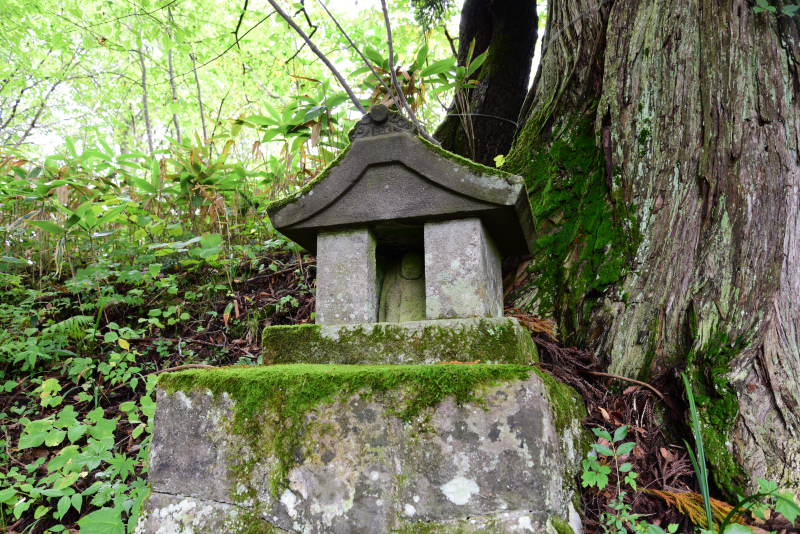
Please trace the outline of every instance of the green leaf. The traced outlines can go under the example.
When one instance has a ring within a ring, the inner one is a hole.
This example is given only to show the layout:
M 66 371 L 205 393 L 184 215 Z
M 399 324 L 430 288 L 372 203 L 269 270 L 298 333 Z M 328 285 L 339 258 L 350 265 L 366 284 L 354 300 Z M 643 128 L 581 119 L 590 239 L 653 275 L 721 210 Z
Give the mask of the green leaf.
M 147 193 L 152 194 L 156 194 L 157 190 L 152 185 L 152 184 L 140 178 L 132 177 L 132 180 L 137 187 L 141 190 Z
M 46 231 L 50 233 L 57 234 L 63 233 L 66 230 L 60 226 L 48 221 L 39 221 L 29 220 L 26 221 L 28 225 L 33 226 Z
M 429 51 L 429 48 L 426 42 L 421 48 L 418 52 L 416 58 L 416 64 L 418 68 L 422 68 L 422 67 L 427 59 Z
M 307 122 L 315 119 L 327 110 L 327 106 L 323 105 L 318 105 L 320 106 L 315 106 L 309 109 L 306 113 L 304 117 L 303 122 Z
M 790 16 L 797 12 L 800 8 L 800 6 L 794 5 L 784 5 L 782 9 L 783 13 Z
M 34 514 L 34 519 L 37 520 L 44 516 L 51 508 L 43 505 L 40 505 L 36 510 Z
M 102 508 L 82 518 L 78 522 L 81 534 L 125 534 L 125 528 L 121 516 L 122 510 L 115 508 Z
M 614 453 L 611 449 L 606 446 L 599 444 L 593 444 L 592 443 L 591 448 L 598 453 L 609 457 L 613 457 Z
M 449 58 L 440 60 L 433 63 L 421 71 L 419 75 L 421 77 L 425 77 L 449 71 L 456 62 L 456 58 Z
M 62 430 L 52 429 L 46 436 L 44 444 L 48 447 L 53 447 L 59 445 L 67 435 L 67 432 Z
M 744 525 L 737 523 L 731 523 L 724 529 L 724 534 L 753 534 L 750 528 Z
M 791 493 L 786 493 L 778 496 L 775 505 L 775 511 L 781 514 L 793 525 L 798 516 L 800 516 L 800 507 L 793 501 Z
M 82 438 L 86 433 L 88 429 L 88 425 L 79 424 L 71 426 L 67 429 L 68 438 L 72 444 L 74 443 Z
M 59 500 L 57 504 L 57 512 L 53 514 L 55 519 L 60 520 L 66 513 L 69 509 L 71 504 L 70 497 L 66 496 L 62 496 Z
M 76 511 L 80 512 L 81 510 L 83 500 L 81 494 L 74 494 L 71 498 L 71 503 L 73 507 L 74 507 Z
M 384 59 L 380 53 L 376 49 L 369 47 L 364 50 L 364 55 L 374 63 L 376 63 L 379 67 L 383 63 Z
M 615 443 L 621 441 L 626 437 L 629 426 L 627 425 L 623 425 L 615 430 L 613 437 L 613 442 Z
M 263 126 L 280 126 L 280 122 L 265 116 L 259 115 L 251 115 L 244 119 L 245 122 L 251 123 Z
M 43 419 L 41 420 L 33 421 L 26 426 L 24 431 L 19 440 L 18 449 L 32 448 L 41 446 L 47 437 L 48 432 L 52 429 L 53 423 L 50 419 Z
M 22 259 L 16 258 L 8 256 L 1 256 L 0 258 L 0 262 L 2 262 L 21 265 L 27 265 L 29 261 Z
M 627 442 L 620 445 L 617 450 L 617 454 L 620 456 L 630 453 L 636 445 L 636 443 L 634 442 Z
M 16 498 L 17 492 L 16 488 L 7 488 L 7 489 L 0 491 L 0 503 L 8 503 Z
M 74 461 L 79 456 L 79 447 L 76 445 L 71 445 L 62 449 L 60 453 L 48 462 L 47 467 L 48 472 L 53 472 L 57 470 L 65 470 L 63 471 L 68 472 L 76 467 Z
M 111 420 L 107 419 L 100 419 L 95 425 L 89 429 L 89 434 L 94 438 L 98 440 L 102 440 L 105 438 L 113 437 L 113 433 L 116 429 L 116 419 Z
M 469 66 L 466 72 L 467 77 L 471 76 L 482 64 L 485 60 L 487 56 L 488 51 L 481 54 L 472 61 Z

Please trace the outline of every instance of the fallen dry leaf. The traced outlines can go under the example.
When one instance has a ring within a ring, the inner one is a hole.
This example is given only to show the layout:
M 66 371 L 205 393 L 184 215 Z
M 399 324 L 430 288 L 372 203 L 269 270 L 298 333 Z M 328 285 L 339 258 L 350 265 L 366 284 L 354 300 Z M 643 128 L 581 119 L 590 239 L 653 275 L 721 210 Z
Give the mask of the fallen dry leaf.
M 611 420 L 611 418 L 607 410 L 606 410 L 602 407 L 598 407 L 598 409 L 601 413 L 603 417 L 603 418 L 606 422 L 610 422 Z

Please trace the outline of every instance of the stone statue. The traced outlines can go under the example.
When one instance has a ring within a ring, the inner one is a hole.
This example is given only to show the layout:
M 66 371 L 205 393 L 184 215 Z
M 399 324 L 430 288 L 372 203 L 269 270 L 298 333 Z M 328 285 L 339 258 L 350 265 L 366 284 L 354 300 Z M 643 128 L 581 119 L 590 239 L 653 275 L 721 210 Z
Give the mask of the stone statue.
M 379 322 L 400 323 L 410 321 L 426 320 L 425 282 L 424 275 L 424 262 L 423 255 L 418 252 L 406 252 L 401 259 L 388 266 L 380 294 L 379 309 Z

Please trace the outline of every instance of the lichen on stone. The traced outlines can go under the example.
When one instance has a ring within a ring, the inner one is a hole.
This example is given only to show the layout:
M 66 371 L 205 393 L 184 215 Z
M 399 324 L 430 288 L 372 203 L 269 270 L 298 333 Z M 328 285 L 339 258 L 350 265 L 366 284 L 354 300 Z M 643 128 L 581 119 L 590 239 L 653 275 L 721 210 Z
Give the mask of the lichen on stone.
M 362 397 L 389 391 L 404 391 L 402 404 L 390 408 L 402 421 L 410 421 L 423 410 L 451 396 L 458 403 L 474 402 L 480 405 L 482 389 L 499 381 L 522 380 L 528 377 L 532 367 L 516 365 L 364 365 L 360 366 L 295 364 L 257 367 L 236 367 L 207 370 L 189 370 L 162 376 L 160 385 L 169 395 L 181 391 L 210 390 L 214 396 L 226 394 L 233 399 L 235 408 L 232 430 L 242 436 L 253 451 L 258 451 L 259 456 L 276 458 L 277 464 L 269 484 L 272 495 L 277 496 L 287 487 L 288 475 L 304 446 L 303 437 L 307 414 L 320 404 L 329 402 L 337 396 L 357 393 Z M 270 420 L 269 425 L 274 432 L 271 440 L 264 440 L 265 417 Z M 239 467 L 244 473 L 255 459 L 242 459 Z M 238 497 L 247 498 L 247 490 Z
M 397 324 L 383 323 L 332 326 L 314 325 L 270 326 L 263 329 L 262 348 L 265 363 L 338 363 L 347 364 L 370 363 L 433 363 L 441 361 L 472 361 L 527 364 L 538 360 L 537 353 L 528 333 L 513 319 L 509 318 L 423 321 Z

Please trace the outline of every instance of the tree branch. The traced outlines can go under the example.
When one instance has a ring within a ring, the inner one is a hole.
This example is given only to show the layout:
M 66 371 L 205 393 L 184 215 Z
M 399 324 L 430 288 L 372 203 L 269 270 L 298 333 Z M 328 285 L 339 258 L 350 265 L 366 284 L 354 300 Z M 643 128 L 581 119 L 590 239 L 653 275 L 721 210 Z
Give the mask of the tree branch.
M 395 101 L 395 97 L 391 89 L 384 81 L 361 51 L 351 39 L 332 14 L 327 8 L 321 0 L 316 0 L 319 4 L 328 15 L 342 34 L 343 35 L 369 68 L 374 76 L 377 78 L 386 90 L 388 95 L 389 93 Z M 394 102 L 397 104 L 399 109 L 399 102 Z
M 283 12 L 274 0 L 267 0 L 276 11 L 298 34 L 315 54 L 328 68 L 337 79 L 356 107 L 362 113 L 366 113 L 365 109 L 353 92 L 349 85 L 339 72 L 328 59 L 316 46 L 297 24 L 294 22 L 290 16 Z
M 236 27 L 233 33 L 236 38 L 235 44 L 236 42 L 237 47 L 242 48 L 237 44 L 239 43 L 238 32 L 240 28 L 248 6 L 249 0 L 245 0 L 243 8 Z
M 316 32 L 318 27 L 312 23 L 308 14 L 305 10 L 304 4 L 305 0 L 300 0 L 301 7 L 303 8 L 295 12 L 295 16 L 302 11 L 305 17 L 308 24 L 313 30 L 309 35 L 309 39 L 313 37 Z M 285 61 L 284 64 L 287 64 L 293 60 L 302 50 L 305 44 L 296 51 L 294 55 Z
M 392 36 L 386 0 L 381 0 L 387 34 L 389 53 L 388 63 L 392 82 L 401 104 L 408 114 L 416 126 L 420 135 L 433 144 L 440 146 L 440 143 L 430 136 L 418 120 L 415 114 L 409 105 L 398 82 L 394 66 L 394 57 Z

